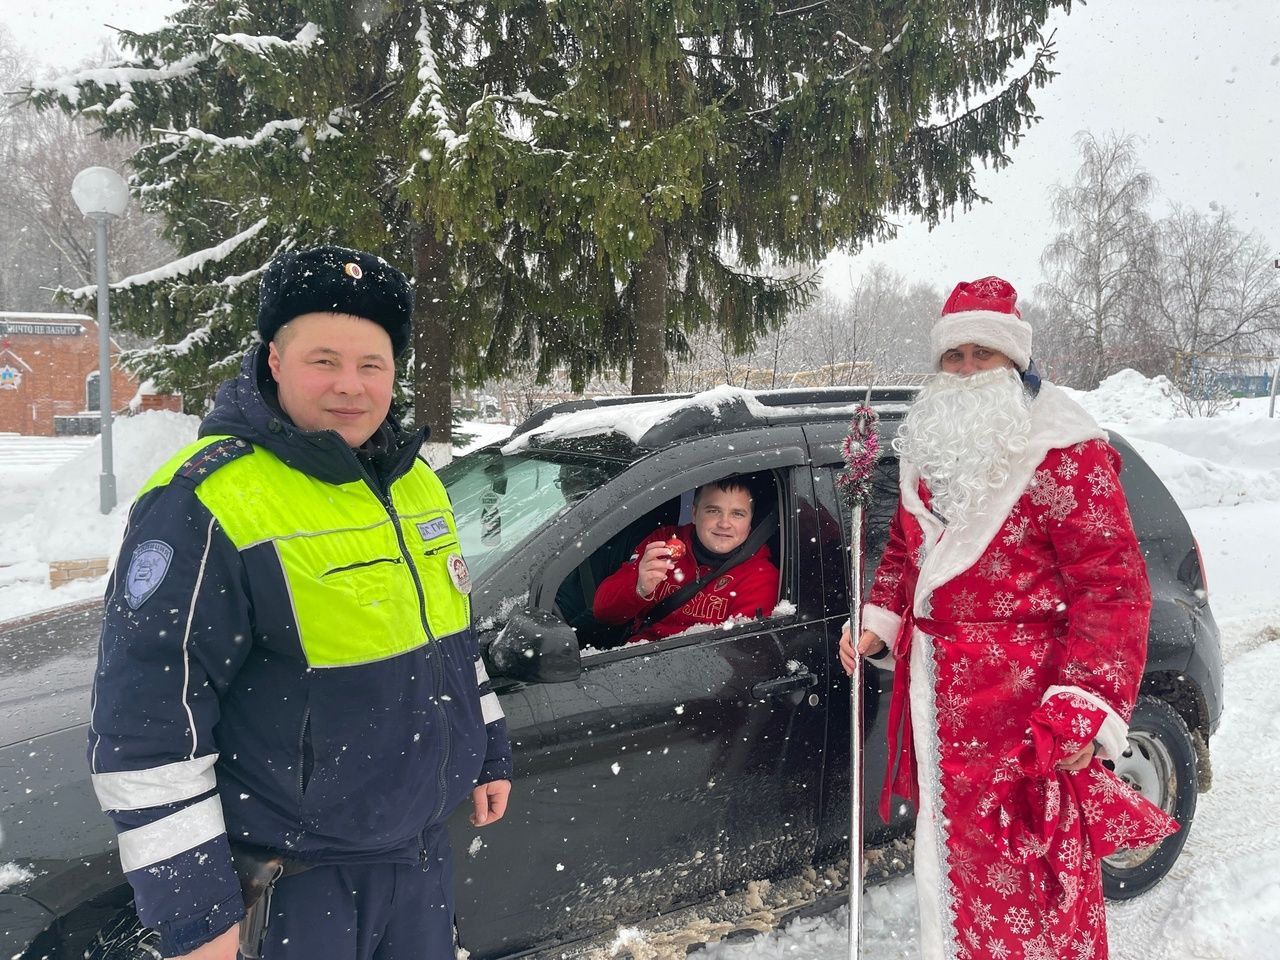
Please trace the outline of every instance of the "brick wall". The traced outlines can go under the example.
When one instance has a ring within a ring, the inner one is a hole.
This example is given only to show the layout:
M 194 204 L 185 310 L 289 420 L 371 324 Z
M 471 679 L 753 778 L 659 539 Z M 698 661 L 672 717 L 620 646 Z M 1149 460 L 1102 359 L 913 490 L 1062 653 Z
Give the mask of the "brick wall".
M 6 368 L 17 373 L 6 381 L 0 377 L 0 432 L 50 436 L 54 434 L 54 417 L 86 413 L 86 382 L 88 375 L 98 369 L 98 331 L 96 323 L 88 316 L 69 314 L 28 315 L 0 314 L 0 375 Z M 118 348 L 112 343 L 113 367 L 111 377 L 111 405 L 117 412 L 125 407 L 138 390 L 138 382 L 115 365 Z M 78 334 L 67 333 L 74 325 L 81 327 Z
M 50 563 L 49 574 L 49 585 L 54 588 L 60 587 L 73 580 L 82 579 L 92 579 L 105 575 L 108 569 L 108 560 L 104 558 L 62 561 L 54 561 Z
M 140 411 L 163 410 L 178 413 L 183 411 L 183 403 L 181 394 L 144 394 L 140 399 Z

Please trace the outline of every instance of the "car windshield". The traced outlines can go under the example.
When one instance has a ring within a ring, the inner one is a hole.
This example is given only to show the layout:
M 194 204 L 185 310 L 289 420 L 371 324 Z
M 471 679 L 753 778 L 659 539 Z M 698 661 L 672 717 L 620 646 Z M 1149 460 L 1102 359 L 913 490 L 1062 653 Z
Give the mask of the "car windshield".
M 453 504 L 461 548 L 473 575 L 477 576 L 494 567 L 533 532 L 587 494 L 627 468 L 626 462 L 528 450 L 506 455 L 495 448 L 486 448 L 456 459 L 438 472 Z

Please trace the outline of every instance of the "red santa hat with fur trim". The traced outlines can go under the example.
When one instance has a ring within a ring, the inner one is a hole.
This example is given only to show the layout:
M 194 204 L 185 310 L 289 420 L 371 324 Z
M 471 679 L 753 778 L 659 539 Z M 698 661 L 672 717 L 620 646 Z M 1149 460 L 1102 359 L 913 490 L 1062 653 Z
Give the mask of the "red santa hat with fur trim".
M 1000 351 L 1012 359 L 1020 371 L 1026 371 L 1031 359 L 1032 329 L 1023 319 L 1016 305 L 1017 293 L 1012 285 L 999 277 L 990 276 L 975 281 L 958 283 L 942 308 L 941 318 L 934 325 L 931 336 L 932 352 L 936 364 L 940 366 L 942 354 L 951 349 L 969 343 Z

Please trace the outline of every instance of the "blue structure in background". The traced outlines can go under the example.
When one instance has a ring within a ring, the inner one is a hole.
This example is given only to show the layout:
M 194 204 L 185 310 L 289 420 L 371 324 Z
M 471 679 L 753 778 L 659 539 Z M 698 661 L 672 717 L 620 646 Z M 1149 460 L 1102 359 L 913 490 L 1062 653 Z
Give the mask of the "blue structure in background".
M 1212 376 L 1211 381 L 1215 386 L 1228 392 L 1231 396 L 1239 398 L 1264 397 L 1269 396 L 1271 389 L 1271 376 L 1267 374 L 1252 375 L 1248 374 L 1220 373 Z

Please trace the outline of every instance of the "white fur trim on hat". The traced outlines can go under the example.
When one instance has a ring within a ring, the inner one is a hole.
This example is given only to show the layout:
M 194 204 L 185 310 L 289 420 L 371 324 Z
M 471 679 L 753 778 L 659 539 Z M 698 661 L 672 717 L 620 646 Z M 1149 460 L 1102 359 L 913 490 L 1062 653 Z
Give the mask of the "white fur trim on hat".
M 1000 351 L 1012 359 L 1020 371 L 1025 371 L 1030 363 L 1032 340 L 1032 329 L 1030 325 L 1013 314 L 995 311 L 977 310 L 946 314 L 934 324 L 931 334 L 932 353 L 936 365 L 940 367 L 942 354 L 948 350 L 969 343 Z

